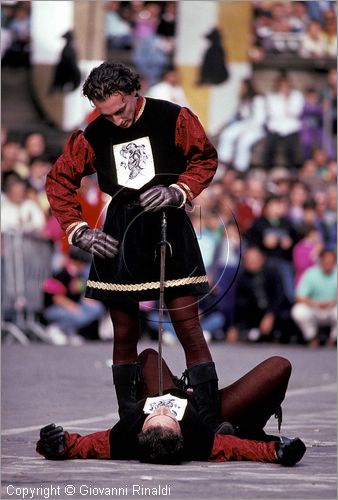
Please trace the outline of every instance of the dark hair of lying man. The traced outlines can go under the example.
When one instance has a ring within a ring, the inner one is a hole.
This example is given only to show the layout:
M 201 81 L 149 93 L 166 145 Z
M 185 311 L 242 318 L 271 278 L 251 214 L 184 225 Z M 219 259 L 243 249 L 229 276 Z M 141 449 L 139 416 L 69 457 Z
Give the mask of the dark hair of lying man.
M 139 460 L 143 462 L 159 464 L 178 464 L 182 461 L 183 441 L 183 437 L 181 433 L 174 432 L 173 430 L 159 426 L 155 426 L 139 433 L 137 437 L 138 441 Z

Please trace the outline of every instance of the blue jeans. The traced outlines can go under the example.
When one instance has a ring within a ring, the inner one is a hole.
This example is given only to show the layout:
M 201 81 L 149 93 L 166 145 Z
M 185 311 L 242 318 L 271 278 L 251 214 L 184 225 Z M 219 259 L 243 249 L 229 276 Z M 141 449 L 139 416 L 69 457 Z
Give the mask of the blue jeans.
M 101 302 L 95 301 L 86 301 L 82 300 L 77 304 L 80 309 L 75 312 L 69 310 L 59 305 L 52 305 L 45 310 L 44 316 L 48 323 L 53 323 L 58 325 L 65 333 L 72 334 L 78 330 L 87 326 L 94 321 L 100 319 L 105 313 L 105 308 Z

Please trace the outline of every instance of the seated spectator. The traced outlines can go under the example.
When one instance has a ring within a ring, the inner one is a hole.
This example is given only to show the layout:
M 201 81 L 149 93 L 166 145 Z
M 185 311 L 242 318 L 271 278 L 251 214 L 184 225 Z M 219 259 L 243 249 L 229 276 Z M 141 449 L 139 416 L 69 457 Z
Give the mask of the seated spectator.
M 300 134 L 300 143 L 303 162 L 304 161 L 311 158 L 315 148 L 321 148 L 322 144 L 323 126 L 323 110 L 320 101 L 320 94 L 313 88 L 307 88 L 304 95 L 305 99 L 303 110 L 301 116 L 302 124 Z
M 81 345 L 84 338 L 78 335 L 78 331 L 90 325 L 103 317 L 105 313 L 105 309 L 102 303 L 94 300 L 83 297 L 88 269 L 88 265 L 91 260 L 91 255 L 75 247 L 71 247 L 69 255 L 65 257 L 65 262 L 63 268 L 52 277 L 47 279 L 43 285 L 43 289 L 45 296 L 45 307 L 43 316 L 49 325 L 46 332 L 59 345 L 69 344 L 74 345 Z
M 28 176 L 28 159 L 27 155 L 25 151 L 21 146 L 19 142 L 11 141 L 11 140 L 2 145 L 1 158 L 1 162 L 2 172 L 1 176 L 2 190 L 6 180 L 8 176 L 13 176 L 24 179 Z
M 336 12 L 332 9 L 327 9 L 324 13 L 324 26 L 323 24 L 326 47 L 326 57 L 337 59 L 337 16 Z
M 199 211 L 197 207 L 191 215 L 191 220 L 196 233 L 204 264 L 207 271 L 208 272 L 212 265 L 216 247 L 221 237 L 221 220 L 218 214 L 207 210 Z
M 263 210 L 263 215 L 255 220 L 244 236 L 249 243 L 256 245 L 265 253 L 271 265 L 275 265 L 282 278 L 283 282 L 284 291 L 291 303 L 293 300 L 293 295 L 294 291 L 293 282 L 292 250 L 297 238 L 297 235 L 291 223 L 286 216 L 285 211 L 285 207 L 283 197 L 272 195 L 266 201 Z
M 335 211 L 329 206 L 329 198 L 327 194 L 328 188 L 324 191 L 319 191 L 314 194 L 314 197 L 316 205 L 316 219 L 315 223 L 321 233 L 324 243 L 325 247 L 329 247 L 331 249 L 336 249 L 337 225 L 337 215 Z M 336 187 L 330 187 L 333 191 L 334 195 L 331 197 L 336 196 Z
M 308 225 L 303 231 L 304 237 L 293 247 L 293 263 L 295 271 L 295 285 L 297 285 L 300 279 L 303 274 L 308 268 L 313 266 L 317 264 L 319 255 L 323 248 L 323 242 L 319 230 L 313 225 Z
M 267 137 L 263 162 L 265 169 L 271 169 L 275 164 L 276 154 L 279 146 L 283 146 L 283 152 L 285 156 L 286 167 L 293 170 L 298 164 L 299 133 L 301 129 L 301 115 L 304 105 L 304 98 L 301 92 L 292 88 L 290 81 L 286 76 L 280 76 L 277 81 L 275 92 L 271 93 L 266 96 L 267 115 Z
M 242 80 L 239 92 L 239 103 L 237 112 L 233 119 L 220 134 L 218 148 L 219 159 L 224 163 L 232 165 L 237 171 L 245 171 L 249 168 L 251 160 L 251 150 L 254 144 L 260 140 L 265 136 L 264 126 L 266 115 L 264 98 L 256 93 L 253 87 L 251 80 Z
M 25 181 L 17 177 L 12 176 L 7 178 L 4 187 L 4 196 L 2 202 L 2 210 L 1 217 L 2 231 L 19 230 L 25 232 L 41 232 L 45 224 L 45 216 L 42 210 L 37 203 L 32 200 L 27 198 L 27 187 Z
M 223 228 L 223 233 L 222 238 L 218 243 L 216 247 L 213 259 L 213 265 L 210 272 L 211 280 L 217 305 L 217 310 L 223 314 L 226 328 L 228 329 L 232 327 L 234 323 L 234 318 L 235 302 L 237 283 L 237 275 L 240 264 L 240 236 L 237 225 L 233 222 L 229 222 Z
M 219 340 L 224 337 L 224 333 L 223 329 L 225 322 L 224 314 L 216 307 L 212 307 L 217 303 L 217 299 L 211 295 L 204 300 L 204 297 L 199 305 L 204 307 L 203 308 L 199 307 L 200 321 L 204 337 L 208 344 L 211 340 Z M 163 321 L 163 331 L 162 335 L 163 343 L 167 345 L 173 345 L 179 342 L 178 341 L 174 327 L 167 312 L 165 310 Z M 157 307 L 153 307 L 147 314 L 147 327 L 150 331 L 151 338 L 157 338 L 159 322 L 159 311 Z
M 168 67 L 164 72 L 162 77 L 160 81 L 154 85 L 149 88 L 145 95 L 152 98 L 166 100 L 172 102 L 181 106 L 189 107 L 189 105 L 186 96 L 182 87 L 179 83 L 178 77 L 174 67 Z
M 243 256 L 242 267 L 238 276 L 235 297 L 235 309 L 234 326 L 229 329 L 227 335 L 232 341 L 241 337 L 254 341 L 261 340 L 272 340 L 274 332 L 277 328 L 281 328 L 281 323 L 285 311 L 289 306 L 284 294 L 280 276 L 275 267 L 270 265 L 263 253 L 258 247 L 253 246 L 249 246 L 244 252 Z
M 327 53 L 327 47 L 326 38 L 324 34 L 323 30 L 319 22 L 313 20 L 308 24 L 305 33 L 301 34 L 300 40 L 299 55 L 304 58 L 309 58 L 313 59 L 325 57 Z
M 43 133 L 37 132 L 31 132 L 26 135 L 24 142 L 24 148 L 27 155 L 28 161 L 31 161 L 36 158 L 44 156 L 46 153 L 46 139 Z
M 267 190 L 272 194 L 279 196 L 284 196 L 288 197 L 290 192 L 291 186 L 293 181 L 293 177 L 291 173 L 287 168 L 283 167 L 273 167 L 269 173 L 267 181 Z
M 318 328 L 324 326 L 330 327 L 330 334 L 326 345 L 335 345 L 337 338 L 337 311 L 336 307 L 337 285 L 336 254 L 331 250 L 323 250 L 320 255 L 319 265 L 312 267 L 306 271 L 301 278 L 296 290 L 296 303 L 292 309 L 292 317 L 298 325 L 305 339 L 311 347 L 317 346 L 319 342 L 318 333 Z
M 292 32 L 300 32 L 300 33 L 304 32 L 310 20 L 307 7 L 306 2 L 300 1 L 294 1 L 290 2 L 291 10 L 291 15 L 289 20 Z
M 245 195 L 241 201 L 237 202 L 235 211 L 237 220 L 241 231 L 244 232 L 249 229 L 255 218 L 261 216 L 266 194 L 266 187 L 265 182 L 261 179 L 253 177 L 248 177 L 246 180 L 246 191 Z
M 296 228 L 300 226 L 303 222 L 304 210 L 304 203 L 309 200 L 310 196 L 310 192 L 306 185 L 302 182 L 297 180 L 291 185 L 289 193 L 289 203 L 288 218 L 293 224 Z

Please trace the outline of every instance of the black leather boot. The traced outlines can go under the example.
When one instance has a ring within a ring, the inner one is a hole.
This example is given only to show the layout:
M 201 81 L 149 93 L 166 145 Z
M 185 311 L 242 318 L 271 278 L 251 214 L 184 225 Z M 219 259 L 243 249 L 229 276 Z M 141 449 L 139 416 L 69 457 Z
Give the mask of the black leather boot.
M 292 466 L 299 462 L 302 458 L 306 451 L 306 447 L 303 441 L 299 437 L 292 439 L 284 437 L 282 439 L 283 441 L 276 444 L 276 451 L 278 462 L 283 465 L 288 466 Z
M 234 430 L 232 426 L 229 422 L 222 422 L 221 415 L 220 401 L 218 389 L 218 379 L 215 367 L 214 362 L 207 362 L 188 368 L 185 372 L 188 382 L 189 387 L 193 387 L 193 400 L 195 401 L 198 413 L 206 425 L 208 425 L 215 433 L 226 434 L 234 434 Z
M 142 369 L 141 365 L 137 363 L 131 363 L 127 364 L 122 364 L 112 365 L 113 381 L 115 387 L 119 410 L 118 408 L 120 419 L 130 410 L 134 408 L 136 404 L 141 398 Z

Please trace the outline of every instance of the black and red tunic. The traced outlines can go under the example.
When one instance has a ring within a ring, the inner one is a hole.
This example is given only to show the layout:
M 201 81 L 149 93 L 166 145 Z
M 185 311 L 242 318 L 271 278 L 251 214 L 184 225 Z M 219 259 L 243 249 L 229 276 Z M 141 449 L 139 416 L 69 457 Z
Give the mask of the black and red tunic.
M 139 97 L 137 108 L 139 118 L 127 129 L 117 127 L 101 115 L 83 131 L 74 132 L 69 139 L 64 153 L 57 161 L 48 176 L 46 188 L 49 201 L 53 211 L 66 232 L 70 232 L 82 219 L 81 207 L 77 199 L 76 192 L 80 185 L 82 177 L 96 172 L 100 189 L 111 196 L 103 231 L 110 234 L 120 242 L 118 257 L 110 260 L 94 258 L 87 284 L 86 296 L 108 302 L 113 302 L 127 295 L 137 301 L 158 299 L 159 286 L 159 251 L 161 213 L 145 213 L 138 202 L 139 194 L 155 185 L 177 184 L 185 193 L 188 201 L 192 200 L 211 182 L 217 167 L 217 154 L 207 137 L 198 119 L 189 110 L 165 101 Z M 208 283 L 195 232 L 184 209 L 166 208 L 168 226 L 167 237 L 173 251 L 167 253 L 165 295 L 169 298 L 186 295 L 200 295 L 208 292 Z

